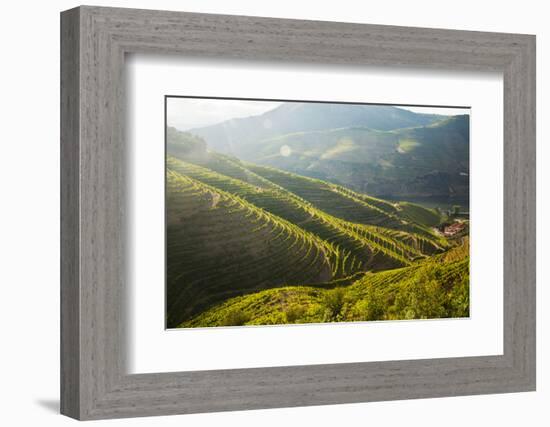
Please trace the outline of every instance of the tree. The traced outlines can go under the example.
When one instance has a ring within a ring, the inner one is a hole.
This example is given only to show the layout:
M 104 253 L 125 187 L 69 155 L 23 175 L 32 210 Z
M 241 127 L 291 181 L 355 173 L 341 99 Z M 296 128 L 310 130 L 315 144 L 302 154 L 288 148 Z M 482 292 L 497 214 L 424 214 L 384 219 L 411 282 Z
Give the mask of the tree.
M 195 135 L 185 132 L 178 131 L 175 127 L 167 127 L 167 141 L 169 150 L 175 154 L 182 155 L 196 153 L 203 153 L 206 151 L 207 145 L 203 139 Z

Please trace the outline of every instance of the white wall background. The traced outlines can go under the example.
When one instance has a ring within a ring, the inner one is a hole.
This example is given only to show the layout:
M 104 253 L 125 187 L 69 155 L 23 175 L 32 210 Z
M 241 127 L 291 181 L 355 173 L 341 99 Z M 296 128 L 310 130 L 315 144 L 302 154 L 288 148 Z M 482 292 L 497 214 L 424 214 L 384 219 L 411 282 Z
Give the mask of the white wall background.
M 76 6 L 79 2 L 58 0 L 49 2 L 29 1 L 3 3 L 1 25 L 2 55 L 0 86 L 0 195 L 2 202 L 0 213 L 0 310 L 2 333 L 0 391 L 2 406 L 0 421 L 3 425 L 16 426 L 22 425 L 63 426 L 74 422 L 58 414 L 59 299 L 59 11 Z M 529 33 L 537 35 L 538 113 L 538 242 L 538 392 L 532 393 L 434 399 L 256 411 L 109 421 L 110 426 L 176 426 L 246 426 L 313 425 L 317 426 L 352 425 L 464 426 L 485 424 L 503 426 L 546 426 L 550 421 L 550 371 L 547 363 L 550 340 L 548 303 L 550 274 L 544 266 L 550 255 L 549 247 L 543 240 L 550 238 L 549 225 L 542 220 L 550 207 L 550 171 L 543 166 L 550 162 L 549 125 L 544 119 L 550 115 L 548 79 L 550 72 L 550 29 L 544 2 L 535 0 L 487 2 L 467 0 L 449 3 L 433 0 L 369 2 L 346 0 L 332 2 L 284 0 L 271 1 L 237 0 L 212 0 L 98 1 L 97 5 L 161 9 L 233 14 L 476 30 Z

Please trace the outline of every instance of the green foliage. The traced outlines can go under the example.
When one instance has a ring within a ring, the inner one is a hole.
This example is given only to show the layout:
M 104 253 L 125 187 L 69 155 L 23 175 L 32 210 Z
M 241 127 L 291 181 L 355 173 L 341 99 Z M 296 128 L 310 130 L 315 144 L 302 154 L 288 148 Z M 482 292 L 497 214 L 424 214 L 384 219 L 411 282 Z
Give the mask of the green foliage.
M 251 319 L 250 314 L 239 310 L 234 309 L 227 312 L 223 318 L 222 325 L 220 326 L 242 326 L 246 324 Z
M 401 230 L 394 232 L 390 229 L 364 224 L 351 223 L 329 214 L 281 186 L 258 175 L 250 177 L 256 182 L 261 182 L 262 188 L 249 182 L 216 172 L 210 169 L 170 157 L 167 166 L 173 171 L 225 192 L 235 195 L 270 213 L 288 221 L 313 234 L 331 245 L 329 253 L 334 278 L 345 277 L 356 272 L 374 268 L 383 269 L 408 265 L 411 261 L 442 250 L 446 243 L 431 233 L 420 228 L 402 224 L 402 220 L 394 219 L 398 228 L 410 228 L 425 233 L 422 237 L 413 232 Z M 235 176 L 240 176 L 244 167 L 225 157 L 209 156 L 210 160 L 205 160 L 203 164 Z M 387 214 L 379 206 L 388 205 L 393 209 L 393 205 L 379 199 L 369 198 L 369 202 L 374 206 L 372 210 L 382 217 L 391 219 L 393 214 Z M 358 208 L 362 209 L 363 202 L 359 201 Z M 315 185 L 327 185 L 324 183 L 314 182 Z M 335 194 L 331 191 L 327 195 L 331 197 Z M 291 179 L 300 179 L 292 175 Z
M 457 284 L 455 284 L 448 294 L 447 299 L 447 317 L 457 318 L 455 317 L 469 317 L 470 298 L 469 275 L 464 275 Z
M 356 320 L 366 320 L 368 321 L 383 320 L 386 315 L 386 311 L 388 311 L 388 317 L 392 306 L 390 302 L 391 298 L 389 299 L 378 289 L 372 286 L 368 288 L 364 297 L 356 302 L 351 310 L 351 319 Z
M 446 309 L 444 305 L 446 294 L 443 284 L 438 281 L 436 277 L 437 268 L 430 270 L 422 269 L 407 282 L 404 285 L 402 290 L 396 294 L 394 306 L 392 312 L 395 317 L 401 319 L 422 319 L 446 317 Z
M 214 326 L 223 324 L 225 313 L 238 310 L 248 314 L 252 320 L 248 324 L 318 323 L 340 321 L 404 320 L 415 319 L 469 317 L 469 257 L 467 251 L 468 241 L 464 240 L 460 247 L 454 248 L 454 256 L 448 257 L 448 253 L 435 256 L 408 267 L 374 273 L 367 273 L 343 287 L 341 281 L 336 284 L 327 283 L 324 287 L 297 286 L 272 289 L 228 300 L 220 306 L 211 309 L 180 325 L 184 327 L 203 326 Z
M 326 291 L 323 299 L 322 304 L 325 309 L 325 313 L 323 321 L 339 321 L 342 317 L 342 311 L 344 307 L 345 301 L 345 297 L 346 293 L 344 288 L 338 287 L 331 290 Z
M 287 283 L 298 284 L 310 281 L 320 282 L 332 279 L 331 259 L 338 255 L 332 246 L 314 235 L 279 217 L 273 215 L 236 196 L 168 170 L 167 186 L 167 324 L 172 327 L 230 297 L 268 288 L 281 286 Z
M 284 308 L 285 322 L 283 323 L 296 323 L 303 318 L 307 311 L 305 305 L 292 304 Z
M 439 213 L 411 203 L 392 203 L 327 182 L 240 161 L 234 158 L 207 151 L 199 139 L 192 143 L 182 142 L 182 150 L 167 158 L 167 323 L 169 327 L 229 326 L 456 317 L 469 316 L 469 243 L 467 238 L 447 240 L 433 232 L 431 227 L 441 221 Z
M 206 142 L 201 138 L 195 135 L 186 132 L 182 132 L 172 127 L 167 127 L 166 134 L 168 152 L 173 155 L 187 155 L 195 153 L 204 153 L 206 150 Z
M 420 224 L 424 226 L 433 227 L 440 224 L 443 218 L 439 210 L 437 209 L 428 209 L 416 204 L 408 202 L 399 202 L 398 206 L 401 210 L 403 216 L 416 223 Z

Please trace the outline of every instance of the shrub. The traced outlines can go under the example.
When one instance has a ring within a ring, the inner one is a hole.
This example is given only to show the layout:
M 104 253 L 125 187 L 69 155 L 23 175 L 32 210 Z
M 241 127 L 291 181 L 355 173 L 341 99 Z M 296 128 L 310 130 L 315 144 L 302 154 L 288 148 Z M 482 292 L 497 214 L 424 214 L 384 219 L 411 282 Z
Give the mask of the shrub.
M 387 305 L 384 300 L 383 296 L 373 287 L 371 285 L 368 290 L 366 298 L 363 302 L 362 308 L 364 320 L 372 321 L 375 320 L 380 320 L 384 319 L 384 316 L 387 309 Z
M 445 308 L 446 292 L 439 280 L 437 280 L 438 268 L 430 271 L 421 270 L 397 293 L 395 301 L 396 310 L 398 314 L 398 318 L 407 319 L 415 319 L 438 318 L 446 317 L 447 313 Z
M 333 321 L 340 320 L 341 314 L 345 304 L 345 289 L 341 287 L 338 287 L 331 290 L 327 291 L 324 297 L 323 301 L 323 305 L 325 309 L 325 321 Z
M 469 292 L 470 294 L 469 285 L 469 274 L 461 278 L 460 282 L 455 284 L 455 285 L 451 290 L 448 295 L 448 317 L 469 317 Z
M 233 309 L 227 313 L 224 317 L 222 324 L 224 326 L 241 326 L 246 324 L 251 318 L 250 314 L 238 309 Z
M 305 315 L 306 311 L 306 307 L 302 305 L 289 305 L 285 310 L 284 315 L 285 313 L 286 322 L 289 323 L 295 323 L 299 320 Z

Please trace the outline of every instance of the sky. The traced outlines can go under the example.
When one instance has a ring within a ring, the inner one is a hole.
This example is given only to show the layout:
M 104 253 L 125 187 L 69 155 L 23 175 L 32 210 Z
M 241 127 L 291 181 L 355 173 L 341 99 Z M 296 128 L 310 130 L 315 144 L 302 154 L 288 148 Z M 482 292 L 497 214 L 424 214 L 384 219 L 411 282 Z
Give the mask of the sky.
M 226 100 L 212 99 L 167 98 L 167 122 L 168 126 L 173 126 L 182 131 L 218 123 L 230 119 L 259 115 L 275 108 L 282 104 L 279 102 L 259 101 Z
M 247 117 L 261 114 L 273 109 L 282 104 L 281 102 L 214 99 L 176 98 L 172 97 L 167 99 L 167 124 L 183 131 L 198 127 L 206 126 L 218 123 L 229 119 Z M 464 109 L 433 107 L 398 107 L 419 113 L 450 115 L 465 114 L 469 114 L 469 109 Z
M 457 108 L 435 107 L 410 107 L 400 106 L 398 107 L 404 109 L 418 113 L 430 114 L 449 115 L 458 115 L 469 114 L 470 108 Z

